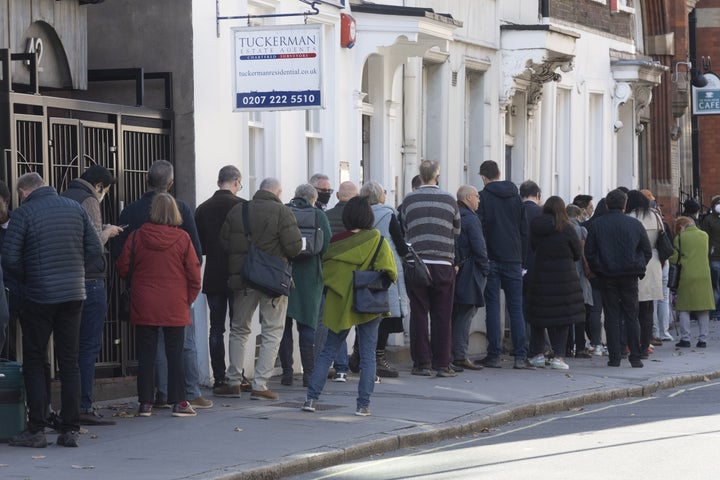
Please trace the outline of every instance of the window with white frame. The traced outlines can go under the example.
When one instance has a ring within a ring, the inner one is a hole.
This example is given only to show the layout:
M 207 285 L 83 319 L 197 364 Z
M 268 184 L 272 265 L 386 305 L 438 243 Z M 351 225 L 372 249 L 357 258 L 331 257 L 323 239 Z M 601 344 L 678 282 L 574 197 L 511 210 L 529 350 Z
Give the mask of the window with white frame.
M 323 148 L 320 124 L 320 114 L 321 110 L 314 109 L 312 110 L 305 110 L 305 129 L 307 152 L 307 172 L 314 172 L 321 171 L 323 166 Z
M 258 176 L 263 174 L 261 168 L 265 163 L 265 131 L 262 112 L 252 110 L 249 114 L 248 128 L 249 127 L 248 143 L 249 149 L 249 169 L 247 181 L 247 187 L 249 192 L 255 192 L 258 187 Z

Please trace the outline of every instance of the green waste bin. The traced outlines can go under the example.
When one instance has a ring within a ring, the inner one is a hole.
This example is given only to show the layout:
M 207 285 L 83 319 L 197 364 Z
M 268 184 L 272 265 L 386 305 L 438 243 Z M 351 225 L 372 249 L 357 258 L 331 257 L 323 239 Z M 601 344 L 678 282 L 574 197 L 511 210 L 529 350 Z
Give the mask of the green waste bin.
M 24 430 L 26 425 L 26 413 L 24 381 L 22 371 L 22 363 L 0 360 L 0 442 L 5 442 Z

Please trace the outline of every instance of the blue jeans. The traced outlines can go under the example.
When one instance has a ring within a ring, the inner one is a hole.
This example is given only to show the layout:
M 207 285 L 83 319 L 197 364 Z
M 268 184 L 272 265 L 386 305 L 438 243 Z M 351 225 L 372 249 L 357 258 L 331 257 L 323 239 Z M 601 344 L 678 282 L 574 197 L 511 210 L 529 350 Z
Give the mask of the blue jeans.
M 491 260 L 487 283 L 484 291 L 486 304 L 486 326 L 488 341 L 488 348 L 487 357 L 492 358 L 498 358 L 502 352 L 502 337 L 500 317 L 500 289 L 504 290 L 507 311 L 509 315 L 511 333 L 514 349 L 515 358 L 523 359 L 527 357 L 525 324 L 522 299 L 522 267 L 520 263 L 513 263 L 497 262 Z
M 193 400 L 201 396 L 199 385 L 199 372 L 195 339 L 194 323 L 185 326 L 183 352 L 183 359 L 185 374 L 185 390 L 186 400 Z M 168 366 L 165 352 L 164 335 L 159 334 L 157 354 L 155 361 L 155 379 L 158 396 L 167 399 L 168 395 L 167 385 L 168 381 Z
M 321 304 L 319 311 L 319 316 L 316 329 L 315 328 L 314 351 L 314 358 L 317 359 L 322 351 L 326 342 L 328 329 L 324 325 L 322 320 L 324 309 L 325 295 L 322 295 Z M 347 374 L 349 371 L 347 344 L 346 343 L 341 345 L 333 362 L 336 373 L 343 373 Z
M 376 372 L 376 349 L 378 330 L 380 322 L 380 316 L 371 321 L 355 326 L 359 341 L 360 357 L 360 377 L 358 387 L 357 408 L 364 408 L 369 407 L 370 397 L 373 392 Z M 345 344 L 349 329 L 338 333 L 328 330 L 327 338 L 324 348 L 317 360 L 307 391 L 307 399 L 318 399 L 325 385 L 327 378 L 327 373 L 342 344 Z
M 304 378 L 309 378 L 313 370 L 315 362 L 314 349 L 315 329 L 308 325 L 295 321 L 298 333 L 298 337 L 299 347 Z M 293 371 L 293 352 L 294 350 L 292 329 L 293 319 L 286 316 L 285 327 L 279 349 L 279 356 L 284 374 L 292 375 Z
M 225 354 L 225 343 L 224 338 L 226 321 L 228 310 L 231 319 L 233 314 L 232 304 L 233 302 L 233 295 L 231 291 L 226 293 L 206 293 L 206 297 L 209 310 L 210 325 L 209 336 L 209 350 L 212 370 L 215 383 L 224 382 L 226 371 Z
M 467 359 L 467 352 L 469 337 L 469 331 L 472 320 L 479 309 L 475 305 L 461 304 L 454 304 L 452 316 L 452 356 L 451 360 L 457 360 L 461 361 Z
M 96 362 L 101 349 L 105 318 L 107 310 L 107 295 L 104 280 L 89 280 L 85 282 L 86 299 L 83 303 L 80 325 L 79 344 L 79 355 L 78 359 L 81 381 L 80 413 L 92 413 L 92 396 Z

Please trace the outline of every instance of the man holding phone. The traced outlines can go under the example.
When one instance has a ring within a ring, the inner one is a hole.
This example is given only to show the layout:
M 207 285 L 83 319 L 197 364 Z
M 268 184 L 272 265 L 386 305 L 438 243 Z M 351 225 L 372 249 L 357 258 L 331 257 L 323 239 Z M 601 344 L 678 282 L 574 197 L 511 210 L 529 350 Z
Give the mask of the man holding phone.
M 79 362 L 81 384 L 80 425 L 115 425 L 114 421 L 102 418 L 93 408 L 92 396 L 96 361 L 101 348 L 105 317 L 107 312 L 107 295 L 105 281 L 107 273 L 107 252 L 103 247 L 103 254 L 95 264 L 85 265 L 85 287 L 87 298 L 83 303 L 80 326 Z M 116 181 L 108 169 L 99 165 L 93 165 L 82 173 L 80 177 L 71 181 L 67 189 L 60 195 L 75 200 L 80 204 L 88 215 L 100 239 L 100 243 L 104 246 L 108 240 L 120 234 L 126 226 L 117 226 L 102 223 L 100 204 L 111 187 Z

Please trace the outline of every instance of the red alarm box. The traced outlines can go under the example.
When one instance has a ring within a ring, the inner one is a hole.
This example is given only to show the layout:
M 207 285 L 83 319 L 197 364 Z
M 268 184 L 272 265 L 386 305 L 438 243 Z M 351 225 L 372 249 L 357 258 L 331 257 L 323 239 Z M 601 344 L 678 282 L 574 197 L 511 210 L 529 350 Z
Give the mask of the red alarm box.
M 341 47 L 346 48 L 351 48 L 355 45 L 356 39 L 356 22 L 354 18 L 350 15 L 341 12 Z

